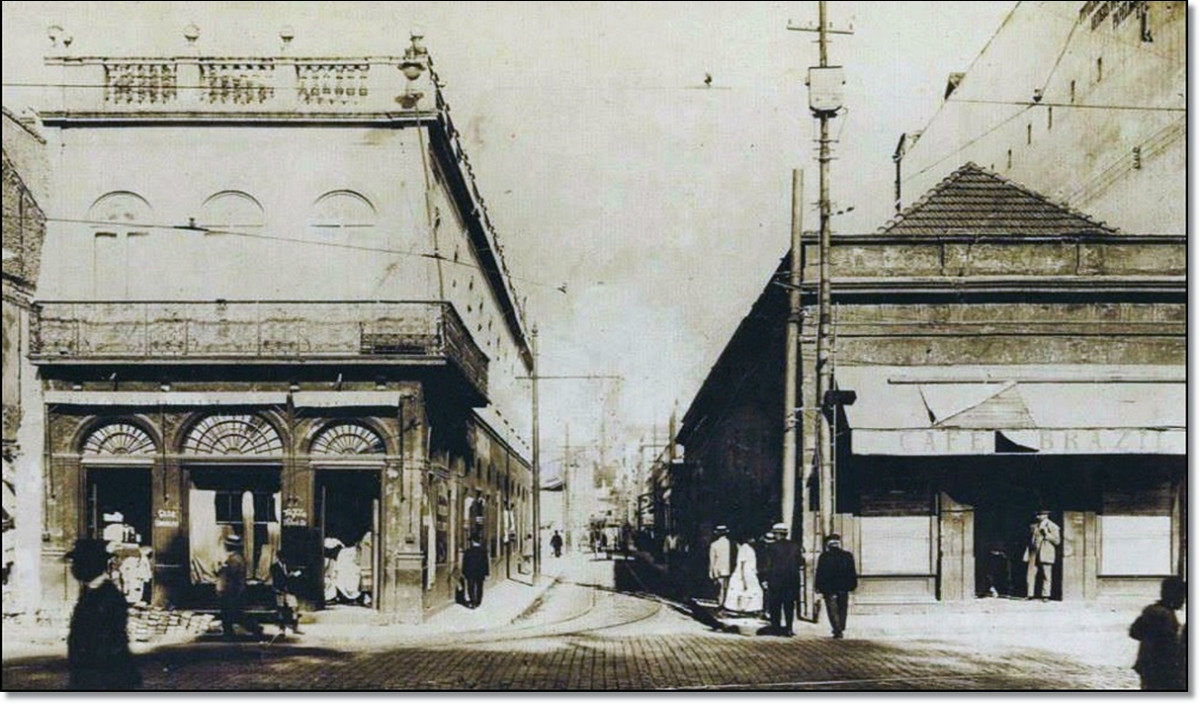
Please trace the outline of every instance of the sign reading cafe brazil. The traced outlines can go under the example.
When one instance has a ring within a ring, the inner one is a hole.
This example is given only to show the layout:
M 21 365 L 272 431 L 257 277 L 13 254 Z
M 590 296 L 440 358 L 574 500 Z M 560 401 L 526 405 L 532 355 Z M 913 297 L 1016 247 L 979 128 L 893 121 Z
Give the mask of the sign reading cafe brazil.
M 1180 455 L 1186 453 L 1186 431 L 1182 429 L 1127 428 L 1107 429 L 1007 429 L 1003 430 L 936 428 L 935 429 L 855 430 L 852 434 L 852 452 L 861 455 L 969 455 L 1023 453 L 1060 454 L 1163 454 Z

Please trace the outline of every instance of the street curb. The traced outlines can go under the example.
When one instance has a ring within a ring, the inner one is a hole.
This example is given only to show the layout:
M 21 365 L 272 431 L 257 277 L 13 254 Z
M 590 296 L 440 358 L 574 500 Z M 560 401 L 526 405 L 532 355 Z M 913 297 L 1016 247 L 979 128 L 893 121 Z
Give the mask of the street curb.
M 554 576 L 553 578 L 546 581 L 546 585 L 534 598 L 528 606 L 505 625 L 511 625 L 531 615 L 541 608 L 545 601 L 547 595 L 551 588 L 560 583 L 562 580 L 561 576 Z

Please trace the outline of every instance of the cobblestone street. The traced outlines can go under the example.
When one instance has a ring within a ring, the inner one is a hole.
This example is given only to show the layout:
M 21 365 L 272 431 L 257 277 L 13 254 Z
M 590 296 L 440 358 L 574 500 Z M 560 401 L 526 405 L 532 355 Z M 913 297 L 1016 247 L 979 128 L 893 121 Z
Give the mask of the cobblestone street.
M 483 689 L 677 689 L 710 690 L 766 689 L 939 690 L 992 689 L 1133 689 L 1138 684 L 1129 664 L 1123 629 L 1106 626 L 1112 633 L 1077 628 L 1013 636 L 885 633 L 877 615 L 858 619 L 867 636 L 855 637 L 853 624 L 846 640 L 830 640 L 823 625 L 801 624 L 795 639 L 715 633 L 686 614 L 680 606 L 653 597 L 619 594 L 611 588 L 614 563 L 577 558 L 566 563 L 562 576 L 529 613 L 506 627 L 452 634 L 424 632 L 388 640 L 385 628 L 350 640 L 313 630 L 310 635 L 273 644 L 201 642 L 158 647 L 140 657 L 147 689 Z M 67 678 L 62 656 L 5 658 L 3 674 L 4 689 L 62 689 Z

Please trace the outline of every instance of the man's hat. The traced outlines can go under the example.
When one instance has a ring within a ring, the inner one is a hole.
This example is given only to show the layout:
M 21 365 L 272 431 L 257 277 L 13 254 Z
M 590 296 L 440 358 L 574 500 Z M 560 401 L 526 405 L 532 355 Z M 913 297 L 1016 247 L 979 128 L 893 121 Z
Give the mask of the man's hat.
M 242 546 L 242 540 L 241 536 L 234 534 L 230 534 L 224 538 L 224 542 L 227 547 L 236 548 Z
M 786 523 L 781 522 L 773 525 L 771 532 L 774 533 L 780 533 L 785 534 L 789 531 Z
M 1035 513 L 1039 517 L 1043 517 L 1043 516 L 1047 517 L 1050 515 L 1050 511 L 1046 509 L 1040 509 Z
M 826 545 L 831 545 L 836 544 L 840 546 L 841 542 L 841 538 L 840 534 L 836 533 L 831 533 L 826 537 L 825 542 Z
M 727 533 L 729 528 L 725 525 L 719 525 L 715 527 L 715 533 Z
M 92 566 L 93 570 L 100 571 L 107 565 L 110 557 L 107 547 L 107 542 L 100 539 L 77 539 L 72 549 L 64 555 L 66 559 L 83 566 Z
M 70 560 L 80 560 L 94 558 L 108 560 L 107 542 L 101 539 L 77 539 L 72 549 L 63 556 Z
M 102 517 L 105 522 L 110 523 L 119 523 L 124 521 L 124 517 L 122 513 L 118 511 L 104 513 Z

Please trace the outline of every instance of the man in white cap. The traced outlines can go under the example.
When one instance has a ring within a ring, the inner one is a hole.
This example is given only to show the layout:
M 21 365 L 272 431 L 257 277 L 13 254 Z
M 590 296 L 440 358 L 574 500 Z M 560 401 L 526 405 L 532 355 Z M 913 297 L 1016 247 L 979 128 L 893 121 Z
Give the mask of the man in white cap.
M 730 542 L 727 536 L 728 528 L 724 525 L 719 525 L 714 529 L 715 537 L 709 547 L 709 578 L 717 583 L 719 593 L 718 600 L 718 606 L 724 604 L 732 571 L 731 548 Z
M 799 595 L 800 574 L 804 564 L 803 552 L 799 545 L 788 539 L 788 526 L 784 523 L 776 523 L 772 528 L 769 537 L 774 538 L 766 544 L 764 565 L 761 571 L 768 598 L 768 612 L 770 623 L 770 633 L 792 637 L 796 603 Z
M 815 577 L 815 587 L 824 600 L 834 638 L 842 639 L 848 616 L 848 607 L 849 593 L 857 588 L 857 574 L 854 559 L 851 553 L 842 549 L 840 534 L 832 533 L 826 538 L 824 551 L 818 559 Z

